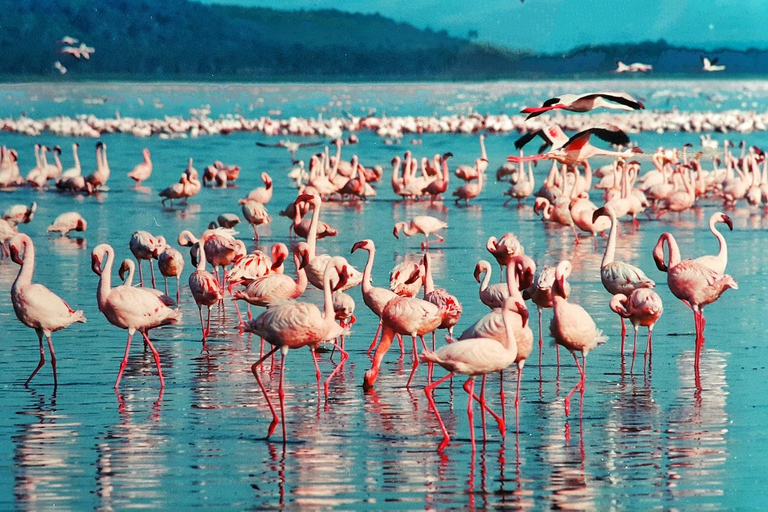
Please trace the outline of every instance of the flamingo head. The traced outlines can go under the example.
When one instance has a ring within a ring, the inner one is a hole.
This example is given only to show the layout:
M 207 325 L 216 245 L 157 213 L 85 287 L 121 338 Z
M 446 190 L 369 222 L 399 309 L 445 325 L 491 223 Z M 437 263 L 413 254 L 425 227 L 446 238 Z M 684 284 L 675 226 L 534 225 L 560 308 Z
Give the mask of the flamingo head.
M 303 193 L 298 196 L 294 202 L 294 206 L 307 202 L 313 202 L 317 196 L 310 194 Z
M 718 213 L 718 219 L 717 217 L 715 221 L 724 223 L 728 226 L 731 231 L 733 230 L 733 223 L 731 218 L 727 215 L 722 213 Z
M 19 241 L 16 236 L 12 240 L 10 244 L 10 255 L 13 262 L 19 265 L 23 265 L 23 257 L 21 253 L 23 249 L 23 241 Z
M 349 266 L 345 264 L 338 267 L 338 273 L 339 279 L 338 283 L 334 286 L 332 286 L 332 291 L 336 291 L 343 288 L 348 282 L 350 274 Z
M 83 219 L 78 219 L 75 229 L 75 231 L 85 231 L 87 228 L 87 222 Z
M 261 173 L 261 178 L 264 183 L 268 189 L 272 186 L 272 180 L 269 174 L 265 172 Z
M 634 147 L 631 149 L 631 153 L 636 154 L 643 154 L 643 151 L 638 147 Z
M 304 269 L 309 265 L 310 261 L 310 254 L 309 245 L 305 242 L 299 242 L 294 249 L 294 253 L 298 256 L 299 262 L 299 269 Z
M 521 317 L 522 321 L 522 327 L 526 327 L 529 317 L 529 312 L 524 302 L 517 299 L 512 299 L 515 301 L 515 305 L 518 313 Z
M 518 285 L 520 291 L 531 286 L 533 283 L 536 270 L 536 265 L 533 259 L 524 255 L 514 256 L 513 264 L 515 265 L 515 269 L 517 273 Z
M 664 244 L 666 239 L 665 237 L 665 233 L 660 236 L 660 237 L 652 253 L 654 261 L 658 269 L 663 272 L 668 272 L 668 267 L 664 260 Z
M 402 228 L 406 226 L 404 222 L 400 222 L 395 224 L 393 232 L 394 237 L 399 239 L 399 233 Z
M 566 288 L 566 279 L 570 274 L 573 266 L 569 260 L 564 260 L 559 263 L 555 271 L 555 285 L 552 291 L 564 298 L 567 299 L 568 295 Z
M 485 271 L 486 273 L 491 266 L 485 260 L 481 260 L 476 264 L 474 272 L 474 278 L 479 284 L 481 280 L 480 277 Z
M 628 299 L 626 295 L 622 294 L 617 294 L 612 297 L 610 301 L 609 306 L 611 310 L 619 315 L 624 318 L 629 318 L 629 313 L 627 307 Z
M 593 224 L 599 217 L 604 216 L 608 216 L 609 214 L 606 208 L 607 207 L 602 207 L 597 209 L 593 212 L 592 219 Z
M 395 156 L 391 161 L 391 165 L 395 166 L 395 165 L 399 164 L 400 160 L 400 158 L 399 156 Z
M 404 284 L 412 284 L 416 282 L 422 278 L 421 266 L 417 264 L 418 265 L 414 265 L 414 269 L 411 274 L 406 280 Z
M 126 273 L 129 271 L 130 267 L 130 261 L 126 259 L 122 263 L 118 271 L 119 278 L 124 281 L 126 277 Z
M 197 267 L 199 260 L 199 255 L 200 247 L 199 243 L 196 243 L 191 247 L 190 252 L 190 256 L 191 262 L 193 267 Z
M 537 215 L 548 206 L 549 202 L 546 198 L 542 197 L 538 197 L 535 201 L 534 206 L 534 213 Z
M 357 242 L 354 244 L 351 250 L 351 253 L 354 253 L 357 249 L 369 250 L 373 242 L 369 239 L 365 239 Z

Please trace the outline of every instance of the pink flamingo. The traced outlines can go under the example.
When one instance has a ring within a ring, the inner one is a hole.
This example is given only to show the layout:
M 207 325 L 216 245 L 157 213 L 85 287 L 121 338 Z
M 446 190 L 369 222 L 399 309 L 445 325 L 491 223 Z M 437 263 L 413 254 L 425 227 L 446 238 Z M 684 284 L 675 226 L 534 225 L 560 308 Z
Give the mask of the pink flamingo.
M 114 249 L 107 244 L 99 244 L 92 252 L 92 270 L 100 277 L 97 293 L 97 302 L 100 310 L 109 322 L 120 328 L 128 330 L 128 338 L 125 352 L 114 387 L 117 391 L 124 370 L 127 363 L 132 338 L 136 331 L 140 332 L 153 355 L 158 371 L 161 387 L 164 388 L 164 380 L 161 368 L 159 354 L 148 337 L 148 331 L 156 327 L 176 323 L 181 317 L 181 311 L 171 309 L 150 291 L 131 286 L 125 286 L 111 287 L 111 271 L 114 259 Z
M 432 396 L 434 389 L 456 373 L 469 376 L 463 388 L 468 394 L 468 414 L 470 426 L 470 435 L 473 453 L 475 448 L 473 417 L 474 379 L 480 375 L 484 377 L 490 373 L 501 372 L 515 362 L 517 355 L 517 344 L 512 326 L 514 311 L 523 318 L 523 326 L 527 321 L 527 310 L 523 302 L 516 298 L 508 297 L 504 303 L 501 313 L 504 322 L 505 336 L 501 343 L 497 339 L 485 338 L 470 338 L 448 344 L 433 352 L 425 349 L 421 356 L 422 362 L 437 363 L 450 373 L 425 387 L 425 393 L 430 404 L 436 415 L 444 437 L 438 448 L 441 452 L 450 441 L 450 437 L 440 415 Z M 487 408 L 487 406 L 481 393 L 481 407 Z M 502 434 L 504 430 L 500 421 Z
M 144 148 L 142 152 L 143 158 L 143 162 L 137 165 L 132 171 L 128 173 L 128 177 L 136 181 L 135 187 L 140 187 L 141 182 L 147 180 L 151 175 L 153 168 L 149 149 Z
M 716 227 L 716 223 L 723 223 L 727 225 L 732 232 L 733 228 L 733 223 L 730 217 L 720 212 L 714 212 L 709 219 L 709 228 L 712 233 L 719 242 L 719 251 L 717 255 L 706 255 L 694 259 L 694 261 L 710 268 L 720 274 L 724 274 L 727 266 L 728 256 L 727 244 L 723 236 Z
M 612 109 L 625 110 L 637 110 L 645 108 L 643 104 L 628 94 L 623 92 L 594 92 L 596 93 L 576 94 L 565 94 L 546 100 L 541 107 L 531 107 L 525 108 L 520 112 L 529 114 L 526 119 L 530 119 L 540 115 L 551 110 L 560 109 L 576 112 L 586 112 L 600 107 Z
M 363 273 L 363 277 L 361 283 L 361 289 L 364 303 L 379 319 L 378 327 L 372 342 L 367 351 L 369 355 L 375 346 L 377 340 L 382 329 L 381 317 L 384 308 L 388 302 L 397 296 L 396 293 L 386 288 L 373 286 L 372 281 L 372 270 L 376 251 L 374 242 L 369 239 L 356 242 L 351 249 L 351 254 L 360 249 L 368 251 L 368 258 Z
M 570 410 L 570 400 L 575 391 L 579 388 L 582 399 L 581 405 L 583 406 L 583 396 L 586 384 L 586 360 L 588 353 L 598 345 L 608 340 L 597 327 L 594 321 L 587 311 L 580 305 L 568 302 L 565 282 L 570 275 L 572 268 L 570 261 L 564 260 L 557 265 L 555 273 L 555 280 L 552 290 L 554 314 L 550 324 L 550 331 L 557 344 L 561 345 L 571 352 L 573 356 L 581 377 L 579 382 L 568 394 L 565 399 L 565 414 L 568 415 Z M 582 352 L 582 364 L 581 366 L 575 352 Z
M 613 296 L 610 302 L 610 306 L 611 310 L 623 317 L 630 319 L 634 328 L 633 350 L 632 363 L 630 369 L 630 374 L 633 370 L 636 353 L 638 326 L 646 326 L 648 329 L 648 336 L 644 360 L 644 367 L 650 352 L 652 357 L 652 332 L 655 325 L 663 312 L 663 306 L 661 298 L 655 291 L 645 288 L 640 288 L 634 290 L 629 297 L 623 294 L 617 294 Z
M 271 219 L 265 207 L 262 203 L 247 198 L 239 200 L 239 204 L 242 205 L 242 213 L 246 220 L 252 227 L 254 235 L 254 238 L 258 243 L 259 239 L 259 235 L 257 231 L 257 226 L 270 223 Z
M 504 269 L 515 256 L 524 255 L 524 248 L 514 233 L 508 231 L 499 240 L 494 236 L 490 236 L 486 244 L 486 249 L 496 260 L 500 267 L 500 283 L 503 279 Z
M 309 262 L 309 246 L 304 242 L 300 242 L 293 249 L 293 259 L 297 274 L 296 280 L 287 275 L 280 273 L 270 273 L 251 282 L 244 290 L 235 292 L 233 296 L 234 300 L 243 300 L 252 305 L 267 307 L 284 300 L 296 299 L 304 293 L 308 283 L 305 269 Z
M 542 309 L 553 307 L 553 288 L 555 281 L 556 267 L 546 266 L 540 272 L 535 274 L 532 284 L 523 291 L 522 295 L 525 300 L 531 299 L 537 308 L 538 316 L 539 350 L 539 365 L 541 365 L 541 361 L 543 345 Z M 558 374 L 560 369 L 559 349 L 559 345 L 556 345 L 556 351 Z M 564 280 L 565 292 L 566 296 L 570 294 L 570 286 L 568 282 Z
M 439 308 L 441 316 L 441 322 L 437 328 L 440 329 L 448 329 L 449 337 L 453 338 L 453 329 L 460 319 L 463 309 L 459 300 L 453 295 L 449 293 L 443 288 L 435 289 L 431 269 L 431 260 L 429 254 L 425 253 L 423 257 L 424 274 L 423 278 L 424 292 L 424 300 L 432 303 Z M 435 333 L 434 330 L 432 333 L 433 351 L 435 347 Z
M 129 247 L 132 253 L 137 260 L 140 280 L 140 286 L 143 286 L 143 277 L 141 264 L 142 260 L 148 260 L 151 272 L 151 277 L 152 287 L 155 288 L 155 277 L 152 263 L 154 254 L 156 248 L 165 246 L 166 242 L 164 237 L 154 237 L 151 233 L 142 230 L 133 233 L 129 242 Z
M 311 217 L 302 219 L 302 209 L 294 207 L 293 223 L 292 227 L 296 236 L 307 239 L 312 220 Z M 317 240 L 329 237 L 333 237 L 338 235 L 338 231 L 327 223 L 319 221 L 316 236 Z M 307 205 L 310 203 L 302 203 Z
M 78 212 L 67 212 L 58 216 L 51 225 L 47 228 L 47 232 L 57 232 L 66 235 L 72 231 L 77 231 L 81 232 L 87 230 L 87 222 Z
M 504 301 L 509 295 L 508 286 L 503 283 L 489 284 L 491 277 L 492 269 L 491 264 L 485 260 L 480 260 L 476 265 L 474 275 L 475 280 L 480 283 L 479 294 L 481 302 L 490 308 L 493 309 L 502 307 Z M 481 283 L 481 275 L 484 275 Z
M 248 200 L 255 201 L 264 205 L 269 203 L 273 194 L 273 183 L 271 178 L 268 173 L 262 171 L 261 178 L 265 186 L 256 188 L 249 193 L 246 198 Z
M 431 302 L 413 297 L 403 297 L 398 295 L 387 302 L 381 314 L 382 336 L 374 354 L 371 367 L 365 374 L 363 386 L 365 390 L 371 389 L 377 378 L 383 358 L 391 345 L 395 335 L 411 335 L 413 344 L 413 366 L 406 385 L 408 388 L 418 366 L 416 339 L 417 335 L 421 339 L 422 345 L 427 348 L 422 335 L 430 333 L 439 327 L 443 321 L 443 311 L 436 305 Z M 414 272 L 409 281 L 419 278 L 420 274 Z
M 458 206 L 459 201 L 464 200 L 466 206 L 470 200 L 478 196 L 482 191 L 485 179 L 485 175 L 484 172 L 480 172 L 481 167 L 487 167 L 488 163 L 487 159 L 477 159 L 475 163 L 475 168 L 477 171 L 477 183 L 468 182 L 456 189 L 453 194 L 456 198 L 455 202 Z
M 164 189 L 158 195 L 163 198 L 161 202 L 164 207 L 167 200 L 171 200 L 171 208 L 173 205 L 173 200 L 185 199 L 189 196 L 186 195 L 190 185 L 189 177 L 186 173 L 182 173 L 180 180 Z
M 86 319 L 82 310 L 74 311 L 59 297 L 42 284 L 32 284 L 35 262 L 35 250 L 33 242 L 29 236 L 23 233 L 18 233 L 10 241 L 10 254 L 13 261 L 21 266 L 18 274 L 11 288 L 11 299 L 14 310 L 18 319 L 26 326 L 35 329 L 39 340 L 40 359 L 36 368 L 25 382 L 26 387 L 45 362 L 43 336 L 47 338 L 53 372 L 54 386 L 57 386 L 56 358 L 51 336 L 53 332 L 63 329 L 76 322 L 85 323 Z
M 206 341 L 210 331 L 210 315 L 212 306 L 222 300 L 223 296 L 217 278 L 211 273 L 206 270 L 206 252 L 201 246 L 204 242 L 201 240 L 197 242 L 199 248 L 197 254 L 198 259 L 196 269 L 189 277 L 189 286 L 195 301 L 198 306 L 202 333 L 202 342 L 203 346 L 202 351 L 208 352 Z M 202 306 L 206 306 L 208 310 L 207 315 L 207 324 L 203 325 L 202 310 Z
M 340 257 L 334 257 L 327 265 L 323 278 L 324 306 L 323 312 L 312 303 L 288 301 L 273 305 L 258 317 L 246 324 L 245 330 L 253 333 L 268 341 L 274 347 L 251 366 L 251 370 L 267 402 L 273 418 L 268 431 L 267 438 L 273 433 L 277 425 L 278 421 L 282 421 L 283 442 L 286 441 L 284 378 L 286 368 L 285 360 L 289 350 L 309 346 L 314 360 L 319 389 L 321 375 L 316 359 L 315 348 L 319 343 L 339 337 L 345 330 L 335 322 L 335 315 L 332 302 L 332 288 L 341 288 L 346 278 L 346 260 Z M 279 398 L 281 419 L 279 420 L 258 373 L 259 366 L 277 350 L 281 351 L 282 361 L 278 394 Z M 342 354 L 342 362 L 346 360 L 348 354 L 335 344 Z M 338 276 L 338 283 L 332 287 L 331 280 Z M 328 382 L 324 384 L 327 391 Z
M 180 252 L 166 243 L 165 245 L 158 244 L 153 251 L 153 257 L 158 260 L 158 266 L 160 273 L 164 276 L 165 294 L 168 295 L 168 277 L 176 277 L 177 283 L 177 288 L 176 301 L 178 304 L 180 297 L 180 277 L 184 267 L 184 259 Z
M 672 234 L 665 232 L 660 237 L 653 251 L 653 258 L 660 271 L 667 272 L 667 281 L 670 291 L 685 304 L 692 309 L 694 316 L 696 336 L 695 347 L 695 373 L 698 377 L 700 352 L 704 342 L 704 330 L 706 322 L 703 312 L 705 306 L 714 302 L 729 288 L 738 289 L 738 283 L 729 275 L 719 273 L 703 263 L 690 259 L 682 260 L 678 246 Z M 665 242 L 669 249 L 669 258 L 665 263 L 664 256 L 664 248 Z
M 455 174 L 458 178 L 468 182 L 478 178 L 479 173 L 484 173 L 488 165 L 488 158 L 484 142 L 485 138 L 485 134 L 480 134 L 479 139 L 481 150 L 481 157 L 477 160 L 481 160 L 480 166 L 478 167 L 476 159 L 475 166 L 467 165 L 461 165 L 456 169 Z
M 421 245 L 422 250 L 429 250 L 429 235 L 434 234 L 438 237 L 438 242 L 444 242 L 444 238 L 436 232 L 449 226 L 446 223 L 432 216 L 416 216 L 411 220 L 409 224 L 405 222 L 399 222 L 395 224 L 393 234 L 396 239 L 401 231 L 407 236 L 412 236 L 421 232 L 425 237 L 425 241 Z
M 430 195 L 430 202 L 434 202 L 434 200 L 443 200 L 441 194 L 443 194 L 447 191 L 449 184 L 449 177 L 450 175 L 448 167 L 448 158 L 453 157 L 453 153 L 447 152 L 442 157 L 442 173 L 441 177 L 431 182 L 425 187 L 422 189 L 422 193 Z
M 637 288 L 655 288 L 655 283 L 641 269 L 625 262 L 615 261 L 615 256 L 618 222 L 612 207 L 605 206 L 594 211 L 592 218 L 594 223 L 602 216 L 609 216 L 611 223 L 608 243 L 601 264 L 601 280 L 605 288 L 611 295 L 622 294 L 628 296 Z M 621 317 L 622 334 L 621 353 L 624 354 L 624 344 L 626 333 L 625 317 Z

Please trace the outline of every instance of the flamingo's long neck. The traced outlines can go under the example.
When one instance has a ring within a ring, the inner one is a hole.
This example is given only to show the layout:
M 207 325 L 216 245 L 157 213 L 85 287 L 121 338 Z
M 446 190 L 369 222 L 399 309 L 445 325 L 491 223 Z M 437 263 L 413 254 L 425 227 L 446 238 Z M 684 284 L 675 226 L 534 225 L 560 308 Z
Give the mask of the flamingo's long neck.
M 53 153 L 55 165 L 56 167 L 59 171 L 60 172 L 63 168 L 61 161 L 58 154 L 58 151 L 54 150 Z
M 450 176 L 448 165 L 448 158 L 450 157 L 444 157 L 442 160 L 442 173 L 443 179 L 447 184 L 449 180 L 449 174 Z M 768 162 L 768 158 L 766 161 Z
M 335 312 L 333 306 L 331 283 L 332 276 L 336 268 L 336 260 L 339 258 L 332 258 L 328 263 L 324 272 L 323 282 L 324 304 L 324 311 L 323 320 L 327 323 L 333 322 L 335 318 Z
M 38 144 L 36 144 L 35 147 L 35 155 L 36 167 L 41 169 L 42 165 L 40 155 L 42 147 Z
M 361 284 L 362 292 L 366 294 L 370 293 L 372 286 L 372 271 L 375 255 L 375 247 L 371 247 L 368 251 L 369 253 L 367 262 L 363 272 L 363 278 Z
M 295 282 L 296 286 L 296 289 L 299 293 L 299 295 L 306 290 L 308 278 L 307 279 L 306 268 L 301 267 L 299 255 L 298 253 L 295 253 L 293 259 L 296 270 L 297 278 Z
M 425 295 L 434 291 L 434 283 L 432 275 L 430 258 L 428 254 L 426 254 L 424 264 L 425 269 L 424 290 L 424 295 Z
M 31 240 L 25 238 L 23 242 L 23 248 L 24 256 L 21 267 L 13 286 L 16 288 L 29 285 L 31 284 L 34 271 L 35 261 L 35 251 L 34 246 Z
M 484 142 L 484 137 L 482 136 L 480 137 L 481 157 L 483 159 L 488 160 L 487 154 Z
M 534 180 L 533 166 L 531 162 L 529 162 L 528 165 L 528 179 L 530 183 L 531 188 L 535 185 Z
M 110 246 L 105 250 L 106 258 L 103 268 L 101 270 L 99 285 L 97 292 L 97 301 L 100 310 L 102 310 L 108 296 L 111 291 L 111 272 L 114 259 L 114 251 Z
M 480 286 L 480 292 L 486 291 L 488 287 L 490 282 L 491 277 L 492 269 L 491 265 L 488 265 L 483 268 L 484 272 L 484 276 Z
M 321 200 L 312 201 L 314 208 L 307 238 L 307 242 L 309 246 L 309 252 L 310 260 L 316 256 L 316 250 L 317 234 L 319 219 Z
M 78 147 L 77 145 L 73 145 L 73 150 L 74 168 L 78 170 L 78 175 L 81 171 L 81 166 L 78 153 Z
M 207 263 L 205 251 L 204 246 L 204 241 L 201 239 L 196 242 L 198 246 L 198 262 L 196 270 L 201 271 L 205 271 Z
M 614 261 L 616 245 L 618 223 L 614 212 L 609 208 L 607 208 L 611 223 L 611 227 L 609 235 L 609 240 L 602 260 L 601 267 L 604 267 Z
M 503 307 L 501 312 L 506 334 L 505 338 L 502 342 L 502 346 L 509 352 L 514 354 L 514 358 L 516 358 L 518 349 L 513 327 L 515 323 L 511 309 Z
M 725 239 L 721 232 L 717 229 L 714 217 L 709 222 L 709 226 L 710 230 L 714 235 L 717 239 L 719 243 L 719 251 L 717 256 L 717 260 L 721 263 L 723 268 L 725 268 L 727 264 L 728 258 L 728 253 L 727 244 Z
M 129 287 L 132 286 L 135 270 L 135 265 L 132 259 L 126 259 L 125 262 L 127 262 L 128 268 L 128 273 L 124 282 L 124 285 Z
M 508 264 L 506 268 L 507 278 L 507 284 L 509 296 L 518 298 L 522 300 L 522 296 L 519 290 L 519 284 L 517 272 L 517 266 L 515 261 L 513 261 Z
M 412 236 L 418 233 L 419 232 L 418 230 L 412 223 L 409 225 L 403 222 L 402 224 L 403 228 L 403 233 L 407 235 L 408 236 Z
M 678 245 L 673 235 L 666 232 L 662 234 L 662 245 L 664 241 L 668 244 L 669 252 L 668 268 L 672 268 L 681 262 L 681 257 Z
M 391 182 L 393 188 L 399 185 L 401 180 L 400 175 L 399 177 L 401 164 L 400 159 L 396 159 L 393 165 L 393 172 Z

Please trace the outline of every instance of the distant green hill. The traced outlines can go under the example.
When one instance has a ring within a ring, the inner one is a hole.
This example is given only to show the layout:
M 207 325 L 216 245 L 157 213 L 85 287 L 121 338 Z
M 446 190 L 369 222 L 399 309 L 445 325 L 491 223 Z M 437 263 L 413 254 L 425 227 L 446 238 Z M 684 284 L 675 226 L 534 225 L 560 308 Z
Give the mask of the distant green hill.
M 63 79 L 92 78 L 99 79 L 246 80 L 445 80 L 592 75 L 604 75 L 615 67 L 615 59 L 653 63 L 655 73 L 688 73 L 700 68 L 700 50 L 672 47 L 663 41 L 636 45 L 585 46 L 561 55 L 536 55 L 449 36 L 445 31 L 424 30 L 377 15 L 352 14 L 335 10 L 289 11 L 204 4 L 181 0 L 0 0 L 0 72 L 5 80 L 47 78 L 58 74 L 52 64 L 59 59 L 70 71 Z M 729 72 L 760 73 L 768 72 L 768 52 L 755 50 L 740 52 L 725 50 L 717 53 Z M 97 49 L 90 61 L 56 53 L 56 41 L 64 35 L 76 37 Z

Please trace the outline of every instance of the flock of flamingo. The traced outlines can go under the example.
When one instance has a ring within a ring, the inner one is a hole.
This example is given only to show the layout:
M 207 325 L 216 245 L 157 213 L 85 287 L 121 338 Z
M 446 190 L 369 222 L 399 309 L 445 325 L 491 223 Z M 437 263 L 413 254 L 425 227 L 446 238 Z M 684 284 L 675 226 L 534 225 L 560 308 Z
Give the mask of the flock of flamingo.
M 335 156 L 328 149 L 311 157 L 308 170 L 294 159 L 298 144 L 278 144 L 292 152 L 295 166 L 289 174 L 299 192 L 281 214 L 293 219 L 292 232 L 307 241 L 248 252 L 245 243 L 234 236 L 239 217 L 224 213 L 199 236 L 185 230 L 177 235 L 177 246 L 188 247 L 193 271 L 188 277 L 189 290 L 199 309 L 202 349 L 207 352 L 212 307 L 223 307 L 228 294 L 237 311 L 239 329 L 262 338 L 261 354 L 251 369 L 272 416 L 268 436 L 282 423 L 283 441 L 287 440 L 284 383 L 286 358 L 291 349 L 310 348 L 318 383 L 328 395 L 329 384 L 348 358 L 344 341 L 355 321 L 353 299 L 345 292 L 360 284 L 363 301 L 379 320 L 377 332 L 368 350 L 372 363 L 363 380 L 365 390 L 374 387 L 385 357 L 395 339 L 404 353 L 403 335 L 412 339 L 412 368 L 406 386 L 410 387 L 421 362 L 428 368 L 425 392 L 444 436 L 437 449 L 443 450 L 451 439 L 434 401 L 434 390 L 454 375 L 465 375 L 471 438 L 474 449 L 473 402 L 491 414 L 505 435 L 504 390 L 500 388 L 502 414 L 492 411 L 484 397 L 487 376 L 517 365 L 517 409 L 523 368 L 535 345 L 526 301 L 537 307 L 539 360 L 543 345 L 542 309 L 553 309 L 549 332 L 554 341 L 572 354 L 581 377 L 563 401 L 567 416 L 576 391 L 584 401 L 587 355 L 607 340 L 587 310 L 570 300 L 570 260 L 539 269 L 514 232 L 489 239 L 486 248 L 499 265 L 502 281 L 491 285 L 493 264 L 481 259 L 475 267 L 480 299 L 490 310 L 454 339 L 454 330 L 463 314 L 461 300 L 433 282 L 429 245 L 443 241 L 444 221 L 424 214 L 394 225 L 393 235 L 424 236 L 420 261 L 401 263 L 391 270 L 389 287 L 372 285 L 376 247 L 371 239 L 360 240 L 349 249 L 369 254 L 363 273 L 358 271 L 342 255 L 320 254 L 317 242 L 338 232 L 319 218 L 326 201 L 357 203 L 376 193 L 372 183 L 382 180 L 382 168 L 364 165 L 356 155 L 348 161 L 340 158 L 345 141 L 337 140 Z M 640 326 L 648 328 L 644 366 L 652 353 L 652 331 L 664 311 L 661 298 L 654 290 L 655 284 L 642 269 L 614 257 L 620 241 L 620 220 L 631 219 L 628 229 L 639 229 L 637 215 L 660 216 L 682 212 L 703 198 L 721 198 L 727 207 L 743 199 L 755 205 L 768 200 L 768 158 L 759 148 L 742 145 L 740 157 L 730 151 L 734 144 L 724 142 L 721 159 L 713 159 L 713 169 L 704 169 L 701 153 L 687 146 L 677 150 L 660 149 L 652 154 L 653 169 L 640 176 L 639 151 L 620 128 L 606 123 L 588 127 L 569 137 L 558 124 L 550 123 L 523 136 L 515 143 L 520 152 L 497 170 L 497 180 L 510 179 L 509 200 L 525 201 L 535 195 L 535 210 L 547 222 L 569 226 L 580 244 L 580 232 L 593 238 L 597 252 L 599 235 L 609 235 L 598 275 L 610 296 L 610 307 L 622 320 L 622 354 L 628 319 L 634 329 L 632 371 Z M 92 249 L 91 268 L 98 277 L 97 307 L 110 323 L 129 332 L 115 385 L 117 389 L 127 363 L 132 339 L 137 331 L 154 356 L 161 387 L 165 385 L 160 358 L 148 331 L 178 322 L 184 255 L 163 237 L 137 230 L 127 242 L 138 263 L 140 286 L 133 286 L 134 262 L 126 259 L 119 266 L 120 286 L 111 284 L 116 250 L 104 242 Z M 10 292 L 17 319 L 37 332 L 41 360 L 27 380 L 27 385 L 45 363 L 44 337 L 48 345 L 55 386 L 57 379 L 52 333 L 86 320 L 82 312 L 74 309 L 43 285 L 34 283 L 35 247 L 31 238 L 17 229 L 34 218 L 36 204 L 8 207 L 0 222 L 0 249 L 21 267 Z M 717 225 L 734 226 L 728 216 L 718 211 L 710 217 L 709 227 L 721 246 L 718 254 L 684 259 L 672 233 L 663 232 L 652 252 L 657 267 L 666 277 L 671 293 L 693 311 L 696 334 L 694 371 L 697 377 L 705 327 L 704 307 L 716 301 L 728 288 L 738 289 L 736 281 L 726 273 L 727 243 Z M 4 148 L 0 154 L 0 184 L 46 188 L 52 179 L 63 192 L 96 194 L 105 189 L 110 175 L 105 144 L 97 145 L 97 170 L 83 177 L 74 143 L 75 167 L 63 171 L 57 148 L 53 150 L 56 165 L 47 164 L 45 146 L 36 146 L 37 166 L 22 179 L 15 150 Z M 449 189 L 449 153 L 418 159 L 409 151 L 392 159 L 391 189 L 406 201 L 443 201 Z M 559 110 L 587 112 L 597 108 L 640 110 L 645 106 L 626 93 L 603 92 L 562 96 L 522 111 L 532 117 Z M 460 165 L 453 173 L 463 184 L 452 192 L 456 202 L 468 203 L 482 193 L 488 165 L 484 136 L 480 134 L 481 154 L 472 165 Z M 258 226 L 270 221 L 266 208 L 272 197 L 272 178 L 263 172 L 263 184 L 238 202 L 258 241 Z M 202 186 L 191 158 L 179 181 L 160 193 L 164 201 L 185 201 L 199 192 Z M 278 352 L 282 359 L 278 389 L 279 415 L 262 380 L 262 364 Z M 239 167 L 215 163 L 204 170 L 204 181 L 223 188 L 238 178 Z M 76 212 L 65 212 L 48 230 L 63 233 L 87 230 L 87 221 Z M 317 350 L 325 344 L 342 354 L 331 375 L 322 383 Z M 150 151 L 144 150 L 144 161 L 128 174 L 138 185 L 152 175 Z M 533 164 L 551 160 L 551 170 L 538 190 L 534 184 Z M 309 285 L 323 291 L 323 307 L 299 300 Z M 538 136 L 544 141 L 537 155 L 525 155 L 522 148 Z M 612 162 L 593 171 L 588 160 L 596 156 L 611 156 Z M 605 150 L 589 143 L 598 138 L 625 149 Z M 166 283 L 162 291 L 155 289 L 154 260 Z M 600 207 L 589 199 L 592 188 L 605 190 Z M 446 343 L 438 347 L 435 330 L 447 329 Z M 292 256 L 296 278 L 287 275 L 284 262 Z M 432 379 L 435 364 L 448 371 L 443 377 Z M 176 279 L 175 299 L 168 293 L 168 278 Z M 151 277 L 145 281 L 141 262 L 149 262 Z M 240 312 L 239 301 L 247 303 L 247 318 Z M 267 308 L 254 317 L 250 306 Z M 473 387 L 477 377 L 482 379 L 479 395 Z M 431 346 L 423 337 L 432 334 Z

